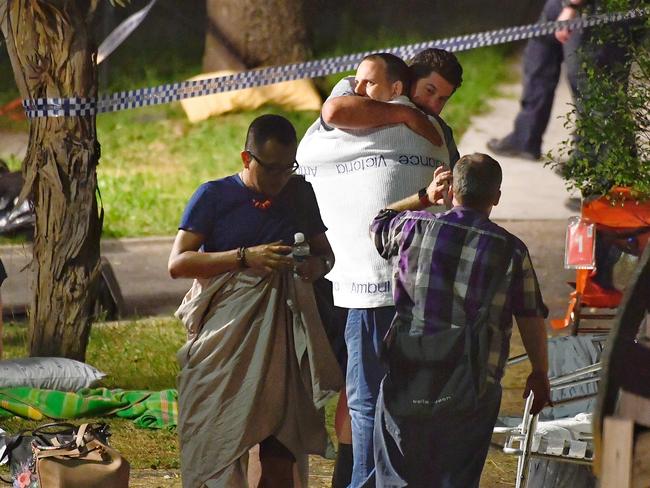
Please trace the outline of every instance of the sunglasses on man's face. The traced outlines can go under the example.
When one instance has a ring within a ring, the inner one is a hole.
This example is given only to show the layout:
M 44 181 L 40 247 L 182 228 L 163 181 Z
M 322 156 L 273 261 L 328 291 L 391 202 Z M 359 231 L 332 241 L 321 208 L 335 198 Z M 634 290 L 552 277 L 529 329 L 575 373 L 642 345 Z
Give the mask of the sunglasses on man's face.
M 282 174 L 292 174 L 296 172 L 299 167 L 299 163 L 295 160 L 291 163 L 287 165 L 281 166 L 269 163 L 262 160 L 257 156 L 250 151 L 247 151 L 250 156 L 267 172 L 271 174 L 277 175 Z

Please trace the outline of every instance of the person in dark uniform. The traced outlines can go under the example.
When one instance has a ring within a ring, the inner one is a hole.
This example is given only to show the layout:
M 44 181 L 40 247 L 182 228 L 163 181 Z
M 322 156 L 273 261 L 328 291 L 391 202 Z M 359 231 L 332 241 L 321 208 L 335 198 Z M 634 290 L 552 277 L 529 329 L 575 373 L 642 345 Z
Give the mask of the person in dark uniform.
M 535 161 L 540 159 L 541 153 L 542 139 L 549 121 L 556 89 L 559 79 L 562 62 L 573 53 L 575 43 L 569 43 L 565 46 L 553 35 L 529 39 L 523 55 L 523 93 L 520 102 L 520 109 L 515 119 L 513 130 L 503 138 L 494 138 L 487 142 L 488 149 L 496 155 L 521 158 Z M 539 23 L 557 20 L 564 9 L 562 0 L 547 0 L 539 19 Z M 574 94 L 576 89 L 576 71 L 569 69 L 567 73 Z

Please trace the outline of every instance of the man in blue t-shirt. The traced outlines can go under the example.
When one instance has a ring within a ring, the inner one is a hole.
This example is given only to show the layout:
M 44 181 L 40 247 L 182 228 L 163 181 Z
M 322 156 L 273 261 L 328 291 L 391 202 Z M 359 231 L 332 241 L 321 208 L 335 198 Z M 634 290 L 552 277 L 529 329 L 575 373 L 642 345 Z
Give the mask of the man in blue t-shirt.
M 321 219 L 311 185 L 294 174 L 298 167 L 295 157 L 297 145 L 295 130 L 289 121 L 277 115 L 264 115 L 254 120 L 248 130 L 245 148 L 241 153 L 242 169 L 239 173 L 202 184 L 191 198 L 184 212 L 169 260 L 169 271 L 172 277 L 210 278 L 222 273 L 246 267 L 270 270 L 293 267 L 293 260 L 289 255 L 295 232 L 302 232 L 308 240 L 312 254 L 296 271 L 304 278 L 312 282 L 326 273 L 333 264 L 333 255 L 325 234 L 326 229 Z
M 310 245 L 311 255 L 295 266 L 295 271 L 304 280 L 312 282 L 324 276 L 333 266 L 333 254 L 325 233 L 326 229 L 322 221 L 311 185 L 294 173 L 298 167 L 296 160 L 297 139 L 295 131 L 288 119 L 275 115 L 263 115 L 252 122 L 248 130 L 245 147 L 241 153 L 242 169 L 238 174 L 205 183 L 194 193 L 184 212 L 168 263 L 169 274 L 174 278 L 211 278 L 224 273 L 250 268 L 256 270 L 272 272 L 294 268 L 291 252 L 295 233 L 302 232 Z M 275 437 L 271 436 L 260 441 L 261 485 L 272 487 L 292 487 L 293 471 L 296 456 Z

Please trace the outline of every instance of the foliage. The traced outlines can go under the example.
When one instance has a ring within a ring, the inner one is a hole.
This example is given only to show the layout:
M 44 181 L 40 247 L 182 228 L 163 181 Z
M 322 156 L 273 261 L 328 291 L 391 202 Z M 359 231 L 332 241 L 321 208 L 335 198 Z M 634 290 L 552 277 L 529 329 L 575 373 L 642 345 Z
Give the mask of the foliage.
M 638 199 L 650 198 L 650 53 L 648 39 L 643 40 L 641 36 L 650 26 L 650 19 L 632 25 L 628 31 L 615 24 L 603 26 L 593 33 L 594 44 L 584 43 L 579 52 L 584 77 L 580 86 L 580 98 L 566 117 L 565 126 L 573 131 L 573 139 L 564 141 L 559 155 L 552 161 L 556 166 L 561 158 L 568 160 L 562 169 L 568 187 L 580 190 L 584 197 L 605 195 L 614 187 L 628 187 Z M 630 52 L 630 65 L 626 65 L 622 59 L 620 65 L 604 69 L 598 65 L 592 50 L 601 47 L 606 43 L 622 47 Z M 603 2 L 606 11 L 619 11 L 629 9 L 629 2 L 620 0 L 607 0 Z M 629 79 L 626 83 L 628 69 L 631 64 Z

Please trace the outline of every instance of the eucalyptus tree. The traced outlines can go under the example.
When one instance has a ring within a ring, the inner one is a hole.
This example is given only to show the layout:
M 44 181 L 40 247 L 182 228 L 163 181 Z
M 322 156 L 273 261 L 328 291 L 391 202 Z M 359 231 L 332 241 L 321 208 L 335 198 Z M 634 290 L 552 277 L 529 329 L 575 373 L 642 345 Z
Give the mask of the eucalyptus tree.
M 203 68 L 205 72 L 227 69 L 241 70 L 260 66 L 284 64 L 306 60 L 308 56 L 307 30 L 304 15 L 304 0 L 206 0 L 207 22 Z
M 96 169 L 100 155 L 94 114 L 79 116 L 41 117 L 31 119 L 29 125 L 29 144 L 22 168 L 25 184 L 21 197 L 32 196 L 36 216 L 31 279 L 33 293 L 29 310 L 29 349 L 32 356 L 61 356 L 83 360 L 91 327 L 94 302 L 100 275 L 100 242 L 103 214 L 98 205 Z M 23 99 L 80 97 L 91 99 L 97 96 L 96 48 L 91 25 L 99 0 L 0 0 L 0 22 L 18 89 Z

